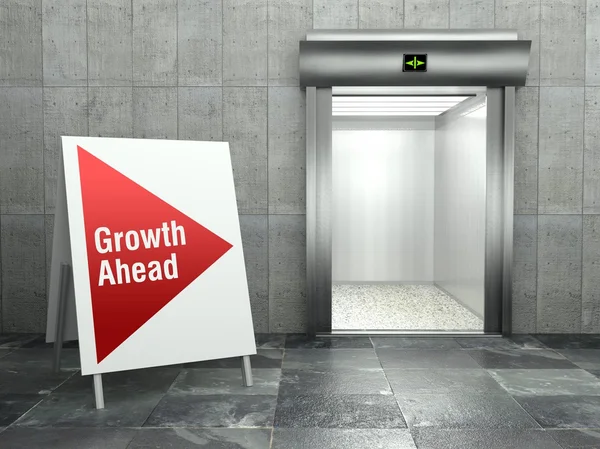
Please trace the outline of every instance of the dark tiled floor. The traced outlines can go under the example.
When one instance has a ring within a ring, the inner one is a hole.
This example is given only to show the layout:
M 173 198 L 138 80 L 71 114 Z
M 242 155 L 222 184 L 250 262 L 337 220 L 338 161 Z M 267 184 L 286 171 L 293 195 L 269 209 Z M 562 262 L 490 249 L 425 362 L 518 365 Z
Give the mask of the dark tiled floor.
M 600 336 L 515 336 L 509 339 L 491 338 L 435 338 L 379 337 L 335 338 L 310 341 L 300 335 L 257 335 L 258 354 L 252 357 L 255 387 L 243 388 L 239 358 L 103 375 L 106 409 L 95 411 L 91 379 L 79 376 L 77 344 L 72 342 L 64 351 L 63 372 L 54 375 L 51 370 L 52 350 L 39 335 L 1 335 L 0 340 L 0 430 L 0 448 L 104 449 L 149 448 L 260 449 L 479 449 L 539 449 L 600 448 Z

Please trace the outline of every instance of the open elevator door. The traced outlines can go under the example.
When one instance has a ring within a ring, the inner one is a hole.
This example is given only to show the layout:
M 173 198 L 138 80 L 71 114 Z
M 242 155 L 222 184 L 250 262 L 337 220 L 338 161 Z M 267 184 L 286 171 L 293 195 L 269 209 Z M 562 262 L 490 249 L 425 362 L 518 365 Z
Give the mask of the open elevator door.
M 524 86 L 528 69 L 531 41 L 518 40 L 517 32 L 509 30 L 316 30 L 307 34 L 306 40 L 300 42 L 300 86 L 306 89 L 306 227 L 307 335 L 332 334 L 332 95 L 339 95 L 468 95 L 485 88 L 487 100 L 486 137 L 486 209 L 484 287 L 484 333 L 489 334 L 511 334 L 512 255 L 515 86 Z

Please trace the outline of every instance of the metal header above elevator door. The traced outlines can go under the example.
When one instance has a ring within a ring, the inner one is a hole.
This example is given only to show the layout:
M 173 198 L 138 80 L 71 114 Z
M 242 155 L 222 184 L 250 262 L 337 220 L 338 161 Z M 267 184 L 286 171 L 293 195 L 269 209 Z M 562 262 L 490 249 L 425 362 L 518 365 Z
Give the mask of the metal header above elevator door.
M 525 85 L 531 41 L 519 39 L 515 30 L 315 30 L 307 33 L 306 41 L 300 41 L 300 85 L 304 87 L 361 86 L 477 86 L 500 87 Z M 403 55 L 427 55 L 427 71 L 403 71 Z

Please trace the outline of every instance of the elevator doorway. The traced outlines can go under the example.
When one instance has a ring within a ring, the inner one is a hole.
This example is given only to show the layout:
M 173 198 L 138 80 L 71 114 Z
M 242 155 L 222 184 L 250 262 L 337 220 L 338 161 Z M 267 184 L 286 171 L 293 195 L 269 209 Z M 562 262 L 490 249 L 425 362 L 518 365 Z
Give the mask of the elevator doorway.
M 332 96 L 332 332 L 372 331 L 484 333 L 484 322 L 486 175 L 486 95 L 482 93 L 472 95 Z
M 511 334 L 511 322 L 514 126 L 515 86 L 525 85 L 531 42 L 520 40 L 514 30 L 313 30 L 300 45 L 300 86 L 306 89 L 306 262 L 307 330 L 308 336 L 339 334 L 472 334 Z M 416 61 L 424 61 L 418 71 L 406 67 L 410 61 L 414 69 Z

